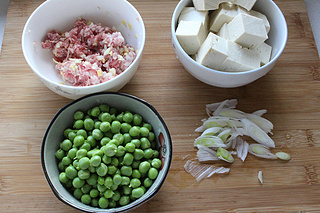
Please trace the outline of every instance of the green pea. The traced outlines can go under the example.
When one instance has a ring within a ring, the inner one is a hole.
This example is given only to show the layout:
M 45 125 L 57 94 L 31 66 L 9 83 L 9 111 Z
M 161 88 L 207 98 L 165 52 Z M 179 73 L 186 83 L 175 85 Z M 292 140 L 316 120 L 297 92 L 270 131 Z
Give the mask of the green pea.
M 120 129 L 122 133 L 129 133 L 129 130 L 133 127 L 128 123 L 122 123 L 121 125 L 121 129 Z
M 157 175 L 158 177 L 158 170 L 152 167 L 152 168 L 149 169 L 148 173 L 148 177 L 153 180 L 156 179 Z
M 92 188 L 93 187 L 88 184 L 85 184 L 85 185 L 81 187 L 81 191 L 85 194 L 88 194 Z
M 124 147 L 120 145 L 120 146 L 117 147 L 117 153 L 115 155 L 116 157 L 120 157 L 124 155 L 126 151 L 125 147 Z
M 81 202 L 88 205 L 89 204 L 91 203 L 91 199 L 90 195 L 86 194 L 85 194 L 81 196 Z
M 101 157 L 98 155 L 93 156 L 90 160 L 90 165 L 95 166 L 93 167 L 98 167 L 100 165 L 101 161 Z
M 80 149 L 86 149 L 88 152 L 91 148 L 91 145 L 89 143 L 85 142 L 85 144 L 84 142 L 82 146 L 80 146 Z
M 92 166 L 91 164 L 88 168 L 88 169 L 91 173 L 95 173 L 96 171 L 96 167 Z
M 93 156 L 97 156 L 102 157 L 104 154 L 102 150 L 96 149 L 93 153 L 92 157 Z
M 77 176 L 78 172 L 74 167 L 75 166 L 69 165 L 65 170 L 66 175 L 69 179 L 73 179 Z
M 117 169 L 118 168 L 113 165 L 109 165 L 108 168 L 108 174 L 110 175 L 114 175 L 116 173 Z
M 58 160 L 62 160 L 63 157 L 65 157 L 65 151 L 61 149 L 60 149 L 56 151 L 55 155 Z
M 95 121 L 94 124 L 94 129 L 100 129 L 102 122 L 100 121 Z
M 106 165 L 111 163 L 112 158 L 107 156 L 108 155 L 103 155 L 102 160 Z
M 123 206 L 127 205 L 130 201 L 130 197 L 126 195 L 124 195 L 120 198 L 119 203 L 122 207 Z
M 91 174 L 91 175 L 87 180 L 86 178 L 86 182 L 90 185 L 93 186 L 97 184 L 98 177 L 97 174 Z
M 91 116 L 96 117 L 98 117 L 100 113 L 100 108 L 98 107 L 93 107 L 91 110 Z
M 58 167 L 59 171 L 65 171 L 65 166 L 64 166 L 62 161 L 61 160 L 58 164 Z
M 79 149 L 76 154 L 76 158 L 80 160 L 82 158 L 87 156 L 87 150 L 85 149 Z
M 159 151 L 155 150 L 153 150 L 153 156 L 154 158 L 158 158 L 159 156 Z
M 102 113 L 101 116 L 101 118 L 100 118 L 102 122 L 110 122 L 108 123 L 112 122 L 112 118 L 110 114 L 107 112 L 106 113 Z
M 151 163 L 152 167 L 157 168 L 155 169 L 159 169 L 161 167 L 162 163 L 160 159 L 156 158 L 154 158 Z
M 73 127 L 76 129 L 80 129 L 83 128 L 84 124 L 84 121 L 82 120 L 76 120 L 74 123 Z
M 116 120 L 112 122 L 111 125 L 111 132 L 114 134 L 119 133 L 121 128 L 121 123 L 118 121 Z
M 141 141 L 138 139 L 132 139 L 134 140 L 130 140 L 132 141 L 130 142 L 134 144 L 136 148 L 140 148 L 141 144 Z
M 111 107 L 109 111 L 110 114 L 117 114 L 117 109 L 112 107 Z
M 141 143 L 141 149 L 145 150 L 146 149 L 150 148 L 151 144 L 149 140 L 146 138 L 144 137 L 140 139 Z
M 93 137 L 92 135 L 91 135 L 87 137 L 87 141 L 91 146 L 92 147 L 96 147 L 96 141 Z
M 122 177 L 118 174 L 115 174 L 113 178 L 113 183 L 117 185 L 120 185 L 122 181 Z
M 132 191 L 132 188 L 129 186 L 123 186 L 122 189 L 122 193 L 125 195 L 130 195 Z
M 74 120 L 79 120 L 83 119 L 84 115 L 84 113 L 83 112 L 79 110 L 80 111 L 76 111 L 74 114 Z
M 117 205 L 116 201 L 112 199 L 109 201 L 109 208 L 115 208 Z M 120 199 L 120 198 L 119 197 L 119 199 Z
M 114 184 L 112 184 L 110 188 L 112 191 L 116 191 L 118 189 L 118 185 Z
M 121 185 L 129 185 L 130 183 L 130 178 L 125 176 L 122 176 Z
M 108 207 L 109 203 L 108 199 L 104 198 L 106 197 L 101 197 L 98 202 L 100 208 L 105 209 Z
M 127 143 L 125 146 L 126 151 L 132 153 L 134 152 L 135 148 L 136 148 L 134 144 L 130 142 L 131 143 Z
M 107 189 L 107 187 L 103 185 L 98 184 L 97 187 L 97 188 L 100 193 L 104 193 Z
M 123 158 L 122 164 L 123 162 L 123 164 L 128 166 L 132 164 L 134 159 L 134 156 L 130 153 L 126 153 Z
M 103 137 L 100 142 L 101 146 L 106 146 L 104 145 L 108 144 L 111 139 L 108 137 Z
M 62 158 L 62 162 L 64 166 L 67 166 L 71 164 L 72 162 L 72 160 L 68 157 L 66 156 Z
M 111 189 L 107 189 L 104 193 L 104 197 L 108 199 L 111 198 L 112 198 L 112 197 L 114 193 Z
M 79 163 L 79 161 L 78 160 L 74 160 L 72 164 L 75 169 L 80 170 Z
M 106 175 L 108 171 L 108 167 L 103 163 L 101 163 L 99 167 L 97 167 L 96 171 L 99 176 L 105 176 Z
M 140 134 L 140 128 L 137 126 L 132 126 L 134 127 L 130 128 L 129 133 L 131 137 L 138 137 Z
M 75 132 L 71 131 L 73 132 L 69 132 L 68 135 L 68 139 L 72 141 L 73 141 L 76 136 L 77 136 Z
M 148 137 L 147 137 L 150 142 L 153 142 L 155 138 L 155 134 L 153 132 L 149 132 Z
M 104 104 L 100 104 L 99 107 L 100 111 L 103 112 L 109 112 L 110 107 L 108 106 L 110 105 Z
M 81 135 L 77 135 L 74 139 L 73 141 L 74 145 L 78 147 L 82 146 L 85 140 L 83 136 Z
M 138 169 L 139 168 L 140 162 L 139 160 L 134 160 L 131 166 L 133 167 L 131 168 Z
M 79 189 L 85 184 L 85 180 L 81 179 L 78 177 L 77 177 L 73 179 L 72 184 L 74 188 Z
M 144 151 L 144 157 L 145 159 L 149 159 L 152 158 L 154 153 L 152 149 L 150 148 L 146 149 Z
M 120 122 L 120 123 L 124 122 L 123 119 L 123 117 L 124 113 L 122 112 L 116 116 L 116 120 Z
M 74 131 L 70 128 L 68 128 L 64 130 L 64 137 L 67 138 L 68 138 L 68 134 L 71 132 L 72 132 Z
M 72 142 L 68 139 L 66 139 L 60 144 L 60 148 L 67 152 L 68 151 L 70 150 L 72 146 Z
M 93 198 L 95 198 L 99 196 L 99 191 L 96 189 L 91 189 L 89 193 L 89 195 Z
M 125 145 L 131 141 L 132 139 L 132 138 L 129 133 L 125 133 L 123 134 L 124 138 L 124 143 Z
M 103 134 L 100 129 L 94 129 L 92 132 L 92 134 L 93 138 L 97 140 L 101 140 L 103 136 Z
M 132 120 L 133 124 L 133 125 L 140 126 L 140 125 L 142 122 L 142 116 L 138 114 L 134 114 L 133 117 L 133 122 Z
M 85 129 L 90 131 L 94 129 L 94 121 L 90 118 L 86 118 L 84 121 L 84 127 Z
M 143 127 L 145 127 L 150 131 L 152 131 L 152 127 L 149 123 L 145 123 L 144 122 Z
M 79 129 L 76 133 L 76 135 L 81 135 L 85 138 L 83 139 L 87 139 L 87 134 L 86 130 L 83 129 Z
M 132 190 L 132 197 L 137 198 L 139 198 L 145 193 L 142 187 L 138 187 L 138 188 Z
M 112 198 L 113 201 L 119 201 L 121 196 L 120 192 L 118 191 L 114 191 Z
M 140 178 L 141 177 L 141 173 L 140 172 L 138 169 L 133 169 L 132 173 L 132 177 L 135 178 Z
M 140 149 L 135 149 L 133 155 L 134 153 L 134 158 L 135 160 L 139 160 L 143 158 L 144 156 L 144 151 Z
M 122 166 L 120 170 L 121 170 L 121 174 L 127 176 L 131 176 L 132 172 L 132 167 L 128 166 Z
M 119 145 L 123 144 L 124 140 L 124 136 L 120 133 L 116 133 L 118 134 L 114 134 L 113 139 L 116 139 L 119 143 Z
M 61 172 L 59 175 L 59 181 L 62 183 L 67 183 L 67 182 L 69 179 L 66 174 L 65 172 Z
M 76 154 L 78 150 L 75 146 L 74 148 L 73 148 L 69 150 L 67 155 L 70 159 L 74 159 L 76 156 Z
M 78 177 L 83 180 L 85 180 L 89 178 L 90 176 L 90 171 L 88 170 L 79 170 L 78 173 Z
M 102 122 L 100 126 L 100 130 L 103 132 L 107 132 L 110 131 L 111 127 L 110 123 L 105 121 L 106 122 Z
M 151 167 L 150 163 L 146 161 L 142 162 L 141 162 L 139 166 L 139 171 L 142 173 L 147 173 Z
M 130 187 L 135 188 L 139 187 L 141 185 L 141 181 L 137 178 L 132 178 L 134 179 L 131 179 L 130 183 Z
M 104 145 L 104 150 L 105 156 L 106 154 L 109 158 L 110 157 L 114 156 L 117 152 L 117 146 L 115 144 L 111 144 L 109 142 L 105 147 Z
M 140 133 L 141 137 L 148 137 L 149 135 L 149 129 L 146 127 L 141 127 L 140 129 Z
M 111 160 L 110 165 L 114 165 L 116 168 L 119 164 L 119 160 L 115 157 L 112 157 Z
M 126 112 L 123 116 L 123 121 L 127 123 L 131 123 L 133 120 L 133 114 L 130 112 Z
M 110 144 L 115 144 L 117 146 L 121 145 L 120 144 L 118 140 L 116 139 L 112 139 L 107 143 Z
M 76 199 L 80 200 L 82 195 L 83 195 L 83 193 L 80 188 L 78 188 L 74 190 L 73 194 Z
M 79 165 L 80 169 L 84 170 L 88 168 L 90 165 L 90 161 L 88 157 L 84 157 L 79 160 Z
M 109 176 L 105 178 L 104 186 L 105 185 L 109 190 L 110 188 L 111 187 L 113 183 L 113 179 Z
M 98 199 L 92 198 L 91 202 L 91 206 L 96 207 L 98 207 L 99 206 L 98 201 Z
M 154 180 L 152 180 L 148 177 L 146 178 L 145 178 L 143 183 L 144 185 L 144 187 L 148 188 L 152 185 L 153 181 Z

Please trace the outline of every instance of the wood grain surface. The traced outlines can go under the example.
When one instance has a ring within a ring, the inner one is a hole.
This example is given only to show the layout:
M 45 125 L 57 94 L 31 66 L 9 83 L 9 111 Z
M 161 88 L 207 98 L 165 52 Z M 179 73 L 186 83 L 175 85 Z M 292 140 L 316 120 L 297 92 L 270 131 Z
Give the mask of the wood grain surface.
M 128 93 L 148 101 L 159 111 L 169 128 L 173 143 L 173 159 L 170 171 L 164 184 L 157 196 L 132 212 L 320 212 L 320 184 L 318 174 L 320 170 L 320 69 L 319 58 L 303 0 L 279 0 L 275 1 L 283 12 L 288 24 L 289 35 L 286 48 L 275 67 L 264 77 L 246 86 L 230 89 L 218 88 L 206 85 L 191 76 L 182 66 L 176 57 L 171 42 L 170 29 L 171 17 L 178 0 L 129 0 L 142 14 L 146 27 L 147 39 L 142 62 L 135 76 L 120 92 Z M 42 171 L 40 159 L 40 149 L 43 135 L 51 119 L 58 110 L 71 101 L 53 93 L 42 84 L 26 63 L 21 50 L 21 35 L 25 22 L 34 9 L 41 4 L 44 0 L 11 0 L 9 8 L 0 62 L 0 212 L 75 212 L 77 211 L 61 202 L 55 197 L 46 181 Z M 250 154 L 244 163 L 238 159 L 230 166 L 231 170 L 228 175 L 214 176 L 199 183 L 189 174 L 184 171 L 184 165 L 187 160 L 196 157 L 196 150 L 193 146 L 193 141 L 199 135 L 193 131 L 201 124 L 200 120 L 206 117 L 205 104 L 234 98 L 238 99 L 238 109 L 247 112 L 251 112 L 261 109 L 268 109 L 266 116 L 274 125 L 273 138 L 277 146 L 274 151 L 284 150 L 292 155 L 291 162 L 285 162 L 258 159 Z M 259 183 L 257 176 L 259 170 L 263 171 L 264 185 Z

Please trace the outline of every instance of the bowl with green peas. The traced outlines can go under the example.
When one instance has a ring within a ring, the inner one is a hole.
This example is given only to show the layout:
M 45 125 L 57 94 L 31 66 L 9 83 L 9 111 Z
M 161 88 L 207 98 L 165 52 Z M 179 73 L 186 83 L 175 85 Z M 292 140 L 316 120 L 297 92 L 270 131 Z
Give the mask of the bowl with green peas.
M 52 119 L 46 131 L 42 142 L 41 155 L 41 161 L 44 174 L 50 187 L 57 198 L 68 205 L 84 212 L 123 212 L 131 210 L 150 200 L 158 193 L 169 171 L 172 155 L 172 144 L 169 131 L 163 119 L 152 105 L 143 100 L 128 94 L 111 92 L 103 92 L 89 95 L 76 100 L 61 108 Z

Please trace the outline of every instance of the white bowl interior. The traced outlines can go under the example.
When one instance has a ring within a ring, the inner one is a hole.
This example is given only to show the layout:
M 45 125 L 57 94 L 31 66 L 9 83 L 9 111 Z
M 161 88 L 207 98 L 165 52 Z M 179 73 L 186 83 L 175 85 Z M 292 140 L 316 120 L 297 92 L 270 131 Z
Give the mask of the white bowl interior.
M 192 0 L 181 0 L 176 7 L 172 17 L 171 30 L 173 46 L 177 56 L 186 70 L 196 78 L 205 83 L 213 86 L 229 88 L 242 86 L 252 82 L 263 76 L 270 71 L 283 51 L 287 41 L 287 25 L 284 17 L 281 11 L 275 3 L 271 0 L 258 0 L 254 6 L 253 9 L 266 15 L 270 23 L 271 28 L 268 35 L 269 39 L 265 42 L 272 46 L 271 58 L 269 63 L 255 70 L 243 72 L 228 72 L 220 71 L 208 68 L 198 63 L 189 56 L 188 56 L 179 43 L 175 34 L 175 31 L 177 27 L 177 22 L 182 9 L 187 6 L 192 6 Z
M 171 162 L 172 148 L 170 134 L 164 122 L 156 110 L 150 105 L 144 101 L 135 97 L 129 95 L 118 93 L 100 93 L 76 100 L 63 108 L 57 113 L 51 122 L 47 130 L 43 140 L 42 151 L 42 164 L 44 172 L 48 182 L 55 194 L 59 199 L 72 206 L 81 210 L 91 212 L 107 212 L 116 210 L 114 209 L 102 209 L 89 206 L 82 203 L 71 195 L 58 180 L 59 172 L 55 156 L 55 152 L 59 149 L 59 145 L 63 138 L 63 130 L 73 125 L 73 114 L 78 110 L 86 111 L 90 108 L 100 104 L 105 103 L 120 110 L 129 110 L 135 113 L 139 113 L 143 118 L 153 126 L 153 130 L 155 134 L 157 143 L 159 143 L 160 149 L 160 153 L 162 153 L 164 165 L 157 178 L 153 184 L 143 196 L 137 200 L 123 207 L 116 208 L 118 211 L 122 211 L 134 208 L 151 198 L 158 192 L 168 172 Z
M 140 56 L 144 46 L 145 40 L 145 29 L 143 21 L 137 10 L 126 0 L 117 0 L 116 2 L 112 0 L 92 0 L 89 2 L 86 0 L 47 0 L 34 11 L 29 18 L 25 26 L 22 36 L 22 47 L 25 58 L 29 65 L 38 76 L 48 82 L 43 82 L 49 84 L 51 83 L 62 86 L 62 80 L 58 73 L 54 67 L 53 56 L 51 52 L 42 48 L 41 43 L 45 38 L 48 31 L 55 30 L 59 32 L 64 32 L 71 29 L 77 19 L 82 18 L 95 23 L 100 23 L 104 26 L 114 27 L 122 33 L 128 45 L 133 46 L 137 52 L 137 57 L 134 64 Z M 63 82 L 64 84 L 68 85 L 67 83 Z

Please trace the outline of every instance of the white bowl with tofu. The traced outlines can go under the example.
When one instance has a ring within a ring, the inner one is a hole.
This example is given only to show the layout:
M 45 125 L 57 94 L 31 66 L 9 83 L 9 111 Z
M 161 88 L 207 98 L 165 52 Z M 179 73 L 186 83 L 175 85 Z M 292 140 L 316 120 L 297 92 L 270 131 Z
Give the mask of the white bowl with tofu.
M 173 47 L 178 58 L 186 70 L 197 79 L 207 84 L 218 87 L 229 88 L 242 86 L 250 83 L 260 78 L 268 73 L 274 66 L 285 48 L 288 34 L 286 21 L 279 7 L 271 0 L 185 0 L 181 0 L 176 7 L 172 17 L 171 30 Z

